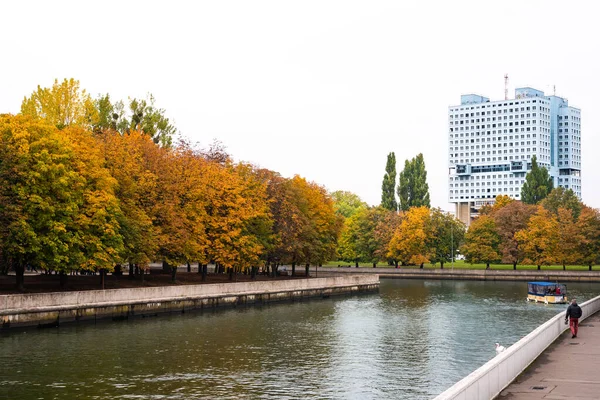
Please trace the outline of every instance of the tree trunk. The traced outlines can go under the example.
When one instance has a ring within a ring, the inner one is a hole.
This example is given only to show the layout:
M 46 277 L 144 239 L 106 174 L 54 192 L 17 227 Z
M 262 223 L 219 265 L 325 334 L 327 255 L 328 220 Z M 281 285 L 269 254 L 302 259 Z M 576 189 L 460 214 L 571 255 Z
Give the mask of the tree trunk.
M 399 268 L 399 264 L 397 260 L 394 260 L 394 262 L 395 268 Z
M 295 270 L 296 266 L 295 262 L 292 262 L 292 276 L 295 276 Z
M 16 289 L 21 292 L 24 291 L 24 274 L 25 268 L 23 264 L 19 263 L 18 263 L 14 265 L 14 266 L 16 277 Z
M 251 279 L 254 280 L 256 279 L 256 275 L 258 267 L 252 266 L 251 269 Z
M 174 282 L 176 281 L 176 278 L 177 266 L 172 266 L 171 269 L 171 281 Z
M 201 281 L 206 281 L 208 272 L 208 266 L 207 264 L 203 264 L 201 268 L 202 272 L 201 270 L 202 276 Z M 200 266 L 199 269 L 200 271 Z
M 424 267 L 424 263 L 421 263 L 420 265 L 420 269 L 423 269 Z
M 187 272 L 190 273 L 191 273 L 191 266 L 190 262 L 187 262 Z
M 169 273 L 173 272 L 170 270 L 172 269 L 171 267 L 167 262 L 163 260 L 162 265 L 163 273 Z
M 563 264 L 563 270 L 566 270 L 566 266 L 567 265 Z
M 541 270 L 541 266 L 539 265 L 537 265 L 537 270 Z
M 232 281 L 233 281 L 233 276 L 234 270 L 231 266 L 229 269 L 229 280 Z
M 355 261 L 355 268 L 359 268 L 359 262 L 357 261 Z
M 515 262 L 517 261 L 513 262 L 513 270 L 516 270 L 517 268 L 517 262 Z
M 273 278 L 277 276 L 278 266 L 278 265 L 276 262 L 273 266 L 272 264 L 272 276 Z
M 593 265 L 589 264 L 589 271 L 592 271 L 592 266 Z
M 442 261 L 440 261 L 440 269 L 444 269 L 444 262 Z
M 100 269 L 100 279 L 101 289 L 104 290 L 105 288 L 105 280 L 106 270 L 104 269 Z
M 129 274 L 128 278 L 130 279 L 134 279 L 134 266 L 132 262 L 129 262 Z
M 307 263 L 305 266 L 305 277 L 309 277 L 310 275 L 309 268 L 310 270 L 310 264 Z
M 141 281 L 142 283 L 145 282 L 145 269 L 140 268 L 141 274 Z
M 62 270 L 59 274 L 59 280 L 60 286 L 63 290 L 65 288 L 67 281 L 68 275 L 63 271 Z
M 376 268 L 377 264 L 376 262 L 373 262 L 372 265 L 373 268 Z
M 486 264 L 486 270 L 489 270 L 490 268 L 490 264 L 488 261 Z

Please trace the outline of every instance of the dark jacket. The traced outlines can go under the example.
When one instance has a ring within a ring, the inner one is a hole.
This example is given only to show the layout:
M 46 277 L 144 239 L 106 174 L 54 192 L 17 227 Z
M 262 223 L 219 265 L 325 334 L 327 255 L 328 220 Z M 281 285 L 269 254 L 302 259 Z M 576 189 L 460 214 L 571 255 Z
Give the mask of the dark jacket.
M 571 318 L 575 318 L 577 319 L 581 317 L 582 315 L 582 310 L 576 303 L 568 306 L 566 313 L 565 319 Z

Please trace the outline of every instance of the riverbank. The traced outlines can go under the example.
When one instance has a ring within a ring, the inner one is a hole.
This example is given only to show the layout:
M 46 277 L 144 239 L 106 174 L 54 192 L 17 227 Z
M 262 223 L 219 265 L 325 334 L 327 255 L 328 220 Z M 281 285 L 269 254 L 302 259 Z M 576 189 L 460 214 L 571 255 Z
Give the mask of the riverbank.
M 562 282 L 600 282 L 600 271 L 527 270 L 478 270 L 456 269 L 447 268 L 443 269 L 394 268 L 351 268 L 321 267 L 317 269 L 319 274 L 337 275 L 356 274 L 370 274 L 377 275 L 382 278 L 411 279 L 468 280 L 497 281 L 549 281 L 553 282 L 557 281 Z
M 0 317 L 2 321 L 1 330 L 23 327 L 50 327 L 72 322 L 95 321 L 102 319 L 120 320 L 139 317 L 154 316 L 163 313 L 184 313 L 188 311 L 240 305 L 261 304 L 278 301 L 300 300 L 315 297 L 325 297 L 363 292 L 376 291 L 379 287 L 379 277 L 373 274 L 365 275 L 354 274 L 345 276 L 333 276 L 322 278 L 298 279 L 252 282 L 239 282 L 197 285 L 166 286 L 124 289 L 100 290 L 4 295 L 0 296 Z

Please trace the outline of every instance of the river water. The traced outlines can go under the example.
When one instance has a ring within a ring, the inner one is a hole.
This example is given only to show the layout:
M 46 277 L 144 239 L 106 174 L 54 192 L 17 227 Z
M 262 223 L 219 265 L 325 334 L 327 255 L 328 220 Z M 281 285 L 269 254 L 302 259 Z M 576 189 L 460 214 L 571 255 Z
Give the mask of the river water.
M 509 282 L 382 280 L 380 293 L 291 303 L 165 316 L 131 321 L 66 326 L 52 329 L 15 332 L 0 335 L 0 398 L 21 399 L 205 399 L 213 398 L 312 399 L 430 399 L 493 357 L 495 341 L 508 346 L 557 313 L 566 306 L 526 303 L 526 282 Z M 569 294 L 582 302 L 600 294 L 600 284 L 573 284 L 568 284 Z

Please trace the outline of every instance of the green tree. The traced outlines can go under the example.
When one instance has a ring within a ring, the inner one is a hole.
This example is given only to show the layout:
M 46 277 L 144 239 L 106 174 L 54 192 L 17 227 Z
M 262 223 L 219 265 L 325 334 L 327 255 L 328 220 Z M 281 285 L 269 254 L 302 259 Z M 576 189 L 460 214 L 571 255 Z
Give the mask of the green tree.
M 386 172 L 383 179 L 382 185 L 382 189 L 381 206 L 386 209 L 393 211 L 396 211 L 398 208 L 398 204 L 395 197 L 396 179 L 396 163 L 395 152 L 388 153 L 386 167 Z
M 413 207 L 418 207 L 423 206 L 430 207 L 430 201 L 429 188 L 427 182 L 427 175 L 423 155 L 421 153 L 411 160 L 406 160 L 404 169 L 400 174 L 398 190 L 398 194 L 400 201 L 400 209 L 406 211 Z
M 361 200 L 359 196 L 351 192 L 347 191 L 340 191 L 342 190 L 331 193 L 331 196 L 334 202 L 334 206 L 336 214 L 343 216 L 344 218 L 348 218 L 360 211 L 367 208 L 367 203 Z
M 527 204 L 537 204 L 545 198 L 546 198 L 553 188 L 553 180 L 546 168 L 538 166 L 536 156 L 534 155 L 531 161 L 532 165 L 531 170 L 526 176 L 521 192 L 521 200 Z
M 495 222 L 489 215 L 481 215 L 473 221 L 465 235 L 465 242 L 461 249 L 461 253 L 465 256 L 466 260 L 471 263 L 485 263 L 487 268 L 489 268 L 490 263 L 498 261 L 500 258 L 499 250 L 500 238 L 497 232 Z
M 175 127 L 165 115 L 165 110 L 156 107 L 153 95 L 149 94 L 146 99 L 138 99 L 134 98 L 129 100 L 129 107 L 131 114 L 128 130 L 140 130 L 152 138 L 153 142 L 164 146 L 170 146 L 172 143 L 172 138 L 177 130 Z
M 583 207 L 583 204 L 571 189 L 566 189 L 562 187 L 558 187 L 551 190 L 547 197 L 542 200 L 540 204 L 554 215 L 558 215 L 559 208 L 563 208 L 571 210 L 573 216 L 576 220 L 579 216 Z
M 451 262 L 463 241 L 465 233 L 465 226 L 462 222 L 458 220 L 452 215 L 437 208 L 431 210 L 431 233 L 427 239 L 427 245 L 430 249 L 431 259 L 433 263 L 439 262 L 442 270 L 445 262 Z

